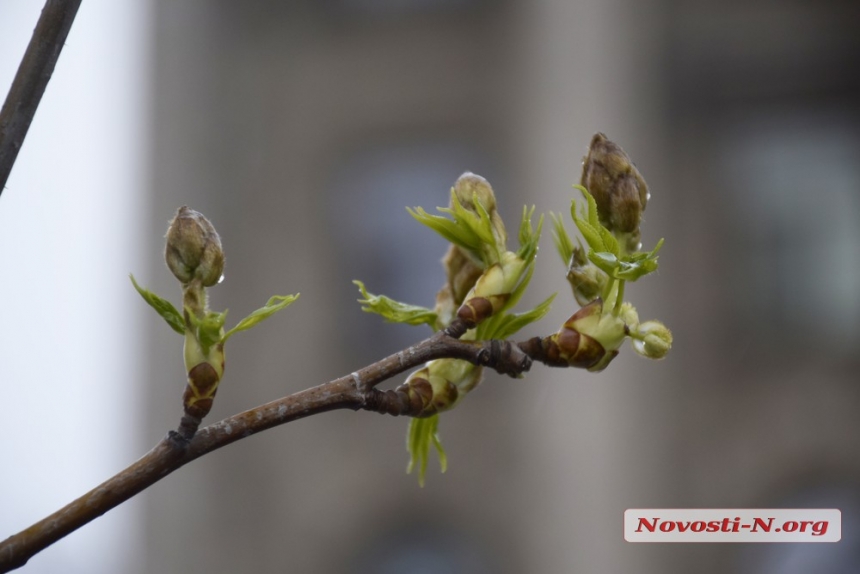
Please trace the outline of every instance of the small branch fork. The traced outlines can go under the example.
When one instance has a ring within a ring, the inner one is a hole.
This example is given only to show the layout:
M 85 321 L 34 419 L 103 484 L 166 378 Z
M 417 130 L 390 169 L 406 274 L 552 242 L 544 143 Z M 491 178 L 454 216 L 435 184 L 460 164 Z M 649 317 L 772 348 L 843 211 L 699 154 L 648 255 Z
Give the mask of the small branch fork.
M 409 405 L 400 404 L 392 391 L 381 391 L 375 387 L 390 378 L 434 359 L 449 358 L 462 359 L 513 376 L 529 371 L 533 360 L 528 351 L 540 356 L 534 344 L 495 340 L 478 342 L 461 341 L 457 339 L 466 329 L 455 320 L 449 328 L 439 332 L 419 343 L 341 378 L 293 394 L 232 416 L 201 429 L 189 440 L 177 431 L 172 431 L 150 451 L 127 468 L 53 514 L 0 543 L 0 573 L 22 567 L 33 555 L 139 493 L 182 466 L 210 452 L 267 429 L 309 416 L 338 409 L 365 410 L 394 415 L 410 415 Z

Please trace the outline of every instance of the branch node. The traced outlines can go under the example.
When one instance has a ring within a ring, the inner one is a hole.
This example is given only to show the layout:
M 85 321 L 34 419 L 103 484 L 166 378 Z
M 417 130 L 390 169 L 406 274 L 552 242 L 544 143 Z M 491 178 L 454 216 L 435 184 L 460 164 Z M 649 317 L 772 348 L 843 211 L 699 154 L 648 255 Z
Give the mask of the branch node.
M 191 441 L 198 429 L 202 421 L 200 417 L 193 416 L 186 413 L 181 419 L 179 426 L 176 432 L 187 444 Z
M 369 390 L 366 396 L 362 409 L 395 416 L 416 416 L 423 408 L 423 404 L 419 397 L 411 397 L 402 386 L 396 389 L 383 391 L 374 388 Z
M 176 431 L 170 430 L 165 438 L 165 442 L 175 451 L 186 451 L 190 443 L 190 439 L 185 438 L 183 435 Z
M 357 371 L 350 374 L 350 376 L 353 380 L 355 384 L 356 389 L 358 390 L 360 394 L 365 395 L 367 394 L 369 390 L 362 380 L 358 372 Z
M 454 339 L 459 339 L 465 334 L 468 329 L 468 327 L 464 321 L 460 318 L 456 318 L 443 330 L 444 334 Z
M 491 361 L 490 366 L 500 373 L 516 377 L 529 370 L 532 364 L 532 360 L 526 352 L 515 344 L 507 340 L 503 341 L 493 340 L 490 346 Z

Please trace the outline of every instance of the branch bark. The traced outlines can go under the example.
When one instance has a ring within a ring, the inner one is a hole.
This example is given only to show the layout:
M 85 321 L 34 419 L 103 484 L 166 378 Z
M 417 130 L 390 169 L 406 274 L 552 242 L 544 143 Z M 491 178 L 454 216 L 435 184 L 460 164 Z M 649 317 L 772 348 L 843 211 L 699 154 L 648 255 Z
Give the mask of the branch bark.
M 527 371 L 531 365 L 531 358 L 516 344 L 506 341 L 463 342 L 454 337 L 462 334 L 456 320 L 449 329 L 439 332 L 419 343 L 346 376 L 265 404 L 230 417 L 199 430 L 190 441 L 173 430 L 150 451 L 127 468 L 58 511 L 0 543 L 0 573 L 21 567 L 34 555 L 72 532 L 134 496 L 177 469 L 210 452 L 267 429 L 309 416 L 338 409 L 367 410 L 387 414 L 410 414 L 408 408 L 398 403 L 392 391 L 381 391 L 374 388 L 387 379 L 435 359 L 456 358 L 492 368 L 503 374 L 516 375 Z
M 30 42 L 22 60 L 0 113 L 0 195 L 3 190 L 53 71 L 82 0 L 47 0 Z

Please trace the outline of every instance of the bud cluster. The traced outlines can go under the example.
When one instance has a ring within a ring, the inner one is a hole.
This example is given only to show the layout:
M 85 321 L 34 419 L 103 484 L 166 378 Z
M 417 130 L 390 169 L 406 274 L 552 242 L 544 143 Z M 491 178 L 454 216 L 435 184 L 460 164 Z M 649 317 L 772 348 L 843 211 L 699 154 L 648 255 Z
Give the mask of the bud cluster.
M 468 172 L 460 176 L 451 190 L 450 207 L 439 210 L 453 216 L 453 220 L 428 214 L 422 209 L 411 210 L 412 215 L 450 240 L 451 244 L 442 262 L 448 279 L 437 295 L 435 309 L 436 319 L 434 327 L 440 330 L 449 326 L 456 317 L 468 328 L 462 339 L 469 340 L 494 336 L 494 333 L 482 333 L 475 329 L 491 317 L 497 317 L 518 300 L 528 281 L 536 252 L 538 234 L 530 228 L 530 212 L 525 211 L 520 230 L 521 248 L 516 252 L 508 251 L 506 246 L 507 234 L 505 226 L 498 212 L 494 191 L 488 181 L 480 176 Z M 410 376 L 397 390 L 407 393 L 410 404 L 420 408 L 414 416 L 427 417 L 454 407 L 463 396 L 478 385 L 482 377 L 482 368 L 462 360 L 442 359 L 431 362 Z
M 625 284 L 657 270 L 657 253 L 662 245 L 662 239 L 651 252 L 640 252 L 640 222 L 649 196 L 647 184 L 622 148 L 598 132 L 593 138 L 587 155 L 584 159 L 580 189 L 586 200 L 586 207 L 578 211 L 575 201 L 571 208 L 572 217 L 587 245 L 574 244 L 567 234 L 560 216 L 554 216 L 554 235 L 556 246 L 567 267 L 567 277 L 577 301 L 582 307 L 555 334 L 536 341 L 536 350 L 551 364 L 579 367 L 594 371 L 603 370 L 618 353 L 618 349 L 627 337 L 633 339 L 634 349 L 641 355 L 655 359 L 664 357 L 672 346 L 671 332 L 658 320 L 640 324 L 635 308 L 624 300 Z
M 490 184 L 483 177 L 467 172 L 458 178 L 451 190 L 449 207 L 437 209 L 444 215 L 431 215 L 421 208 L 409 209 L 411 215 L 449 241 L 450 245 L 442 261 L 447 280 L 437 295 L 433 311 L 368 293 L 361 282 L 355 281 L 362 294 L 362 310 L 379 314 L 389 321 L 417 325 L 425 322 L 438 331 L 445 330 L 447 335 L 469 341 L 505 338 L 526 325 L 543 317 L 548 310 L 552 297 L 530 310 L 519 314 L 508 313 L 524 293 L 532 274 L 542 222 L 542 217 L 534 230 L 530 221 L 534 210 L 524 208 L 518 236 L 520 247 L 516 252 L 507 250 L 507 231 L 497 208 L 496 197 Z M 384 412 L 411 415 L 408 448 L 412 458 L 411 469 L 417 461 L 420 472 L 419 481 L 423 482 L 429 450 L 434 444 L 444 465 L 444 454 L 437 434 L 438 414 L 454 407 L 482 380 L 483 368 L 461 359 L 437 359 L 416 370 L 396 389 L 385 392 Z
M 134 287 L 149 305 L 178 333 L 184 335 L 184 357 L 188 381 L 183 396 L 184 415 L 178 433 L 188 441 L 193 436 L 200 422 L 210 411 L 225 367 L 224 345 L 228 338 L 237 332 L 247 330 L 295 301 L 298 295 L 272 297 L 265 306 L 255 311 L 225 333 L 224 328 L 226 311 L 220 313 L 209 311 L 205 289 L 220 282 L 223 273 L 224 256 L 219 235 L 211 223 L 200 213 L 183 206 L 178 211 L 170 223 L 166 236 L 165 259 L 168 267 L 181 284 L 183 291 L 183 313 L 179 312 L 170 302 L 143 288 L 131 277 Z

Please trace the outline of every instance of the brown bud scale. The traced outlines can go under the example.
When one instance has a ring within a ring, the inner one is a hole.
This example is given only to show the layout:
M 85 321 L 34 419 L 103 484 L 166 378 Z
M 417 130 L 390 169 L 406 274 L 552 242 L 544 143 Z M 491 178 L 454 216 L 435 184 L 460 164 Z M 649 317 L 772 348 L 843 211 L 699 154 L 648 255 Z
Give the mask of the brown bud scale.
M 598 341 L 591 337 L 566 327 L 562 327 L 559 332 L 552 336 L 556 341 L 559 348 L 559 353 L 561 358 L 566 359 L 569 366 L 579 368 L 589 368 L 597 364 L 603 357 L 606 353 L 605 349 Z
M 193 417 L 200 419 L 204 418 L 211 410 L 213 403 L 213 398 L 211 397 L 203 398 L 194 396 L 190 386 L 186 386 L 185 392 L 183 396 L 184 408 L 185 413 Z
M 406 391 L 409 395 L 411 403 L 420 411 L 422 411 L 429 406 L 433 398 L 433 391 L 432 386 L 428 380 L 420 377 L 414 377 L 400 387 L 406 387 Z
M 211 409 L 220 378 L 213 366 L 207 363 L 201 363 L 189 370 L 188 381 L 183 396 L 184 409 L 187 414 L 201 419 L 207 415 Z
M 484 297 L 473 297 L 464 303 L 457 311 L 457 317 L 463 321 L 470 328 L 472 328 L 493 314 L 493 306 L 490 300 Z
M 194 387 L 197 396 L 204 397 L 214 395 L 218 385 L 220 378 L 214 367 L 208 363 L 200 363 L 191 369 L 188 374 L 189 384 Z

